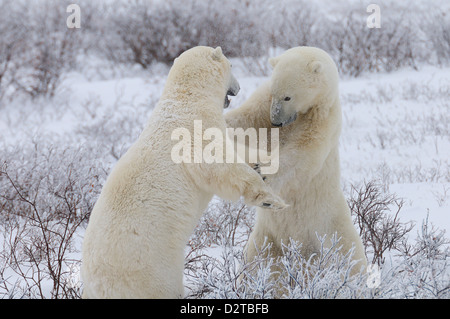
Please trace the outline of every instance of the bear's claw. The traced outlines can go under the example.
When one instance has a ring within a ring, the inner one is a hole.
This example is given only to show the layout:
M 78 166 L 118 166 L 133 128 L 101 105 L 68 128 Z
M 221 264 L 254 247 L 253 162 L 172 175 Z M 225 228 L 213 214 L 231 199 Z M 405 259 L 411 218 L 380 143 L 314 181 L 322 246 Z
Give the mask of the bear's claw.
M 261 175 L 261 168 L 260 163 L 255 163 L 254 165 L 253 163 L 253 168 L 261 177 L 264 182 L 265 180 L 266 182 L 267 178 L 268 177 Z

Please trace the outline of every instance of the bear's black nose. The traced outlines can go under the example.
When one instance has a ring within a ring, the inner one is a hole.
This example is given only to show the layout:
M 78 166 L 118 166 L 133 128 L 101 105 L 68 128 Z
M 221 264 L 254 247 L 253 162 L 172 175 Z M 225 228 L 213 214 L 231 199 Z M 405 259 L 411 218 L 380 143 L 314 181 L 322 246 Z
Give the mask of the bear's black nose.
M 232 91 L 234 90 L 229 89 L 227 92 L 227 95 L 232 96 L 236 96 L 237 92 Z

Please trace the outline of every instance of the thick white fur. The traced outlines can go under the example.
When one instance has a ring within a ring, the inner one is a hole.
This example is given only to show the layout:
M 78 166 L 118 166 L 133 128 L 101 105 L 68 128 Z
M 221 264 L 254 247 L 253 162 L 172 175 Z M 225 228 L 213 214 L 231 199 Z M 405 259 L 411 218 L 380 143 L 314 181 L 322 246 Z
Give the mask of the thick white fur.
M 187 51 L 177 58 L 170 72 L 161 98 L 140 137 L 121 158 L 111 172 L 90 217 L 82 248 L 82 277 L 84 284 L 83 298 L 178 298 L 184 295 L 183 280 L 184 248 L 202 213 L 214 194 L 235 201 L 242 194 L 248 204 L 259 206 L 266 202 L 275 207 L 283 207 L 283 201 L 274 195 L 258 173 L 245 164 L 176 164 L 171 159 L 171 149 L 176 142 L 171 140 L 171 134 L 174 129 L 184 127 L 192 132 L 194 120 L 203 120 L 203 128 L 216 127 L 225 130 L 225 121 L 222 114 L 226 92 L 234 80 L 231 74 L 230 63 L 222 54 L 220 48 L 197 47 Z
M 257 209 L 257 219 L 247 245 L 247 257 L 250 262 L 266 239 L 273 245 L 272 252 L 276 255 L 282 255 L 281 244 L 288 244 L 291 237 L 302 244 L 302 254 L 308 258 L 319 251 L 319 243 L 316 234 L 329 238 L 335 233 L 340 236 L 343 252 L 355 246 L 354 258 L 360 260 L 357 266 L 367 265 L 362 242 L 352 222 L 349 208 L 340 186 L 340 168 L 338 144 L 341 128 L 341 111 L 338 89 L 338 72 L 335 64 L 326 52 L 317 48 L 309 47 L 296 47 L 269 61 L 273 67 L 273 73 L 270 81 L 258 88 L 242 106 L 229 112 L 225 116 L 228 125 L 235 128 L 271 128 L 273 123 L 279 124 L 289 122 L 293 114 L 298 116 L 295 121 L 280 128 L 280 167 L 276 174 L 267 176 L 268 183 L 290 206 L 281 213 L 273 214 L 268 210 Z M 285 97 L 290 97 L 290 101 L 285 101 Z M 354 269 L 359 272 L 360 266 Z

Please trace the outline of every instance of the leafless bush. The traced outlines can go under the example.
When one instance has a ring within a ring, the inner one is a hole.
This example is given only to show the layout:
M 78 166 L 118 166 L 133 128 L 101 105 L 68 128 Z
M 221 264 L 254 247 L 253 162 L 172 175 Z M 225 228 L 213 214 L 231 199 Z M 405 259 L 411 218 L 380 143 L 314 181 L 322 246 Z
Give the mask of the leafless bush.
M 399 250 L 399 255 L 400 261 L 389 270 L 385 279 L 391 283 L 392 298 L 443 299 L 448 299 L 450 296 L 450 242 L 445 236 L 445 231 L 437 228 L 428 221 L 428 215 L 423 221 L 421 227 L 417 232 L 417 236 L 414 243 L 410 243 L 405 241 L 403 246 Z
M 147 1 L 137 1 L 126 3 L 116 1 L 113 6 L 114 10 L 107 11 L 108 15 L 107 23 L 99 40 L 101 45 L 100 49 L 103 54 L 113 61 L 137 63 L 144 68 L 149 67 L 152 63 L 157 61 L 169 63 L 182 52 L 190 47 L 191 43 L 187 42 L 190 38 L 189 34 L 191 30 L 188 23 L 184 6 L 174 6 L 174 2 L 161 2 L 158 4 Z
M 263 9 L 269 2 L 265 0 L 254 1 L 240 0 L 223 1 L 217 0 L 207 2 L 194 0 L 191 15 L 193 18 L 193 26 L 197 38 L 198 44 L 212 46 L 221 46 L 225 54 L 229 57 L 254 57 L 259 56 L 269 48 L 269 44 L 265 32 L 265 22 L 262 18 L 267 10 Z
M 368 28 L 366 24 L 367 15 L 360 5 L 354 7 L 350 6 L 336 12 L 333 21 L 325 21 L 328 27 L 320 29 L 322 39 L 327 40 L 320 44 L 335 60 L 341 73 L 357 77 L 364 72 L 392 71 L 404 66 L 410 66 L 416 68 L 416 61 L 422 58 L 422 52 L 419 48 L 419 42 L 417 38 L 417 30 L 412 27 L 416 25 L 407 20 L 412 10 L 408 7 L 401 7 L 391 3 L 389 9 L 383 10 L 381 28 Z
M 74 270 L 79 266 L 79 259 L 71 257 L 80 247 L 76 242 L 81 228 L 85 223 L 99 193 L 106 174 L 101 168 L 89 162 L 89 152 L 85 153 L 80 149 L 49 147 L 37 142 L 32 147 L 9 153 L 2 153 L 2 165 L 0 169 L 0 226 L 2 230 L 1 246 L 0 285 L 0 296 L 21 296 L 35 298 L 80 298 L 80 287 L 73 283 Z
M 197 271 L 185 273 L 189 290 L 188 298 L 228 298 L 232 299 L 239 298 L 273 298 L 276 285 L 273 279 L 273 274 L 272 269 L 274 265 L 274 260 L 267 257 L 270 246 L 265 246 L 255 258 L 255 260 L 247 264 L 241 263 L 244 258 L 242 248 L 230 246 L 228 242 L 223 242 L 220 246 L 220 255 L 212 256 L 208 254 L 197 260 Z
M 285 288 L 284 297 L 291 298 L 326 299 L 349 298 L 359 298 L 366 287 L 367 278 L 365 269 L 361 269 L 359 272 L 355 269 L 357 262 L 353 258 L 354 250 L 352 249 L 345 253 L 341 251 L 340 239 L 334 233 L 329 240 L 326 236 L 317 236 L 317 240 L 321 243 L 319 252 L 308 259 L 301 255 L 301 244 L 291 240 L 291 242 L 283 246 L 283 256 L 281 260 L 282 269 L 280 279 L 281 286 Z
M 439 7 L 435 7 L 431 8 L 425 12 L 423 18 L 420 23 L 421 24 L 421 28 L 426 35 L 428 40 L 432 44 L 434 51 L 435 57 L 438 64 L 446 64 L 450 59 L 450 18 L 449 14 Z
M 308 260 L 301 255 L 301 244 L 293 242 L 288 243 L 283 246 L 283 256 L 278 259 L 270 258 L 271 245 L 264 245 L 254 260 L 248 263 L 243 263 L 242 249 L 230 246 L 229 243 L 222 243 L 220 256 L 213 258 L 209 257 L 199 260 L 202 266 L 196 276 L 188 276 L 188 285 L 191 290 L 189 297 L 216 298 L 254 298 L 258 299 L 271 298 L 359 298 L 365 289 L 366 277 L 364 271 L 356 275 L 350 275 L 355 263 L 352 259 L 353 250 L 344 255 L 340 250 L 339 239 L 334 236 L 331 241 L 331 246 L 325 244 L 325 238 L 317 237 L 321 244 L 321 251 Z
M 416 68 L 423 62 L 443 64 L 449 61 L 448 48 L 449 38 L 447 30 L 449 19 L 442 8 L 435 7 L 427 13 L 418 6 L 404 5 L 393 2 L 387 3 L 382 9 L 382 27 L 370 29 L 366 26 L 367 13 L 360 3 L 346 5 L 330 14 L 307 1 L 286 1 L 276 4 L 267 0 L 249 1 L 245 0 L 215 1 L 186 0 L 157 1 L 141 0 L 129 2 L 96 2 L 80 1 L 82 12 L 82 29 L 68 29 L 65 25 L 67 14 L 64 10 L 70 1 L 47 0 L 31 4 L 21 0 L 15 1 L 13 6 L 9 1 L 1 0 L 2 39 L 0 43 L 0 94 L 12 82 L 16 90 L 24 92 L 34 97 L 44 95 L 52 96 L 66 71 L 72 68 L 79 54 L 99 54 L 116 63 L 137 64 L 146 69 L 156 62 L 171 64 L 174 58 L 187 49 L 198 45 L 221 46 L 228 57 L 247 58 L 248 72 L 267 75 L 267 64 L 261 69 L 261 58 L 267 56 L 274 47 L 285 49 L 300 45 L 316 46 L 325 49 L 335 59 L 342 74 L 357 76 L 364 72 L 390 71 L 406 66 Z
M 417 233 L 415 244 L 408 243 L 407 241 L 402 242 L 402 245 L 398 247 L 399 253 L 407 258 L 411 258 L 416 256 L 420 256 L 426 259 L 432 259 L 443 260 L 449 257 L 450 249 L 450 242 L 445 236 L 445 230 L 440 230 L 433 225 L 429 220 L 429 211 L 427 217 L 423 221 L 420 229 Z
M 268 60 L 270 56 L 268 55 L 264 55 L 266 56 L 258 57 L 244 57 L 239 60 L 243 64 L 238 66 L 238 68 L 241 67 L 246 74 L 251 74 L 255 76 L 268 76 L 271 74 L 271 70 L 272 70 L 268 62 Z M 234 64 L 233 67 L 235 69 Z
M 188 245 L 185 275 L 190 298 L 421 298 L 447 298 L 449 291 L 449 271 L 448 262 L 449 252 L 448 241 L 442 232 L 429 225 L 428 220 L 424 221 L 415 243 L 411 243 L 409 236 L 413 226 L 412 222 L 404 223 L 400 221 L 399 216 L 403 201 L 394 195 L 385 193 L 383 186 L 371 181 L 358 188 L 354 186 L 348 199 L 355 223 L 358 227 L 368 255 L 372 254 L 372 263 L 377 264 L 378 285 L 368 285 L 371 273 L 363 271 L 354 273 L 353 249 L 345 253 L 341 252 L 340 239 L 333 235 L 329 241 L 326 237 L 317 237 L 322 246 L 319 252 L 307 260 L 301 253 L 301 244 L 293 241 L 283 244 L 283 256 L 277 260 L 270 257 L 271 246 L 266 244 L 255 259 L 246 265 L 243 250 L 246 240 L 233 241 L 233 238 L 248 238 L 254 218 L 239 211 L 239 206 L 230 210 L 228 203 L 219 201 L 212 203 L 199 224 Z M 244 227 L 235 228 L 240 221 Z M 248 220 L 242 218 L 247 215 Z
M 211 204 L 201 220 L 188 245 L 185 267 L 185 276 L 189 291 L 188 298 L 344 298 L 357 298 L 362 292 L 354 287 L 365 284 L 365 273 L 360 273 L 358 277 L 349 275 L 355 265 L 352 258 L 353 250 L 343 255 L 340 251 L 339 239 L 334 236 L 331 241 L 332 245 L 325 245 L 325 238 L 318 238 L 322 248 L 320 253 L 309 259 L 304 258 L 301 254 L 301 243 L 291 242 L 283 246 L 283 257 L 275 259 L 270 256 L 271 245 L 263 245 L 256 258 L 247 264 L 243 255 L 243 248 L 246 243 L 254 221 L 254 210 L 248 208 L 241 203 L 234 203 L 218 200 Z
M 204 236 L 209 236 L 206 240 L 209 244 L 209 245 L 218 244 L 224 240 L 229 241 L 232 246 L 239 245 L 246 242 L 253 226 L 255 212 L 254 208 L 248 207 L 242 201 L 234 202 L 217 199 L 211 202 L 203 216 L 192 238 L 200 238 Z
M 5 93 L 13 78 L 14 80 L 17 70 L 17 57 L 23 53 L 26 43 L 26 29 L 21 24 L 21 12 L 10 1 L 2 0 L 0 3 L 0 28 L 2 35 L 0 38 L 0 107 L 2 99 L 5 95 Z
M 396 245 L 396 255 L 392 254 L 388 260 L 369 272 L 363 270 L 354 272 L 355 263 L 352 249 L 344 254 L 341 250 L 340 240 L 335 234 L 329 241 L 326 236 L 317 238 L 321 245 L 318 253 L 307 259 L 301 254 L 301 243 L 292 241 L 283 245 L 283 257 L 276 259 L 270 257 L 271 245 L 264 245 L 254 260 L 245 264 L 242 247 L 230 245 L 230 241 L 223 239 L 214 247 L 210 247 L 197 251 L 196 267 L 188 269 L 185 274 L 186 281 L 189 291 L 188 298 L 305 298 L 309 299 L 362 298 L 448 298 L 450 294 L 449 242 L 442 231 L 436 229 L 425 219 L 414 243 L 409 243 L 406 233 Z
M 152 108 L 156 105 L 157 101 L 155 96 L 150 96 L 148 100 L 143 103 L 137 103 L 133 100 L 129 101 L 124 101 L 119 93 L 117 98 L 112 105 L 108 105 L 107 110 L 100 110 L 101 102 L 98 98 L 98 96 L 92 95 L 85 101 L 81 104 L 84 110 L 80 116 L 86 118 L 85 124 L 79 126 L 76 130 L 77 136 L 83 139 L 90 145 L 95 145 L 105 162 L 107 157 L 112 156 L 114 161 L 119 159 L 128 149 L 132 142 L 136 140 L 144 127 Z
M 362 239 L 367 254 L 369 252 L 373 254 L 372 263 L 383 264 L 385 259 L 384 256 L 385 252 L 398 248 L 404 238 L 411 230 L 413 226 L 412 223 L 401 223 L 398 216 L 403 205 L 403 201 L 394 195 L 387 195 L 382 193 L 381 186 L 372 181 L 366 183 L 359 189 L 353 186 L 350 197 L 348 201 L 355 223 L 359 229 L 359 234 Z
M 0 2 L 1 11 L 2 37 L 0 41 L 0 93 L 8 89 L 17 93 L 24 93 L 34 98 L 40 96 L 53 96 L 66 71 L 74 68 L 80 42 L 80 34 L 77 30 L 66 28 L 66 8 L 61 2 L 53 0 L 46 0 L 32 5 L 24 1 L 16 1 L 12 3 L 5 1 Z
M 79 34 L 76 29 L 70 29 L 65 25 L 66 17 L 65 7 L 52 0 L 40 2 L 38 7 L 32 9 L 33 11 L 25 11 L 27 16 L 23 17 L 26 29 L 30 30 L 27 40 L 27 53 L 23 55 L 19 72 L 20 76 L 16 77 L 13 83 L 17 90 L 27 93 L 32 97 L 43 96 L 53 96 L 63 76 L 64 72 L 73 68 L 78 54 Z
M 317 31 L 322 21 L 318 21 L 318 17 L 321 17 L 321 12 L 312 2 L 304 1 L 285 1 L 277 3 L 269 3 L 267 4 L 270 9 L 263 18 L 268 22 L 265 27 L 270 43 L 271 47 L 280 47 L 286 49 L 297 46 L 314 46 L 319 43 Z
M 201 262 L 206 256 L 205 252 L 212 247 L 225 244 L 232 247 L 245 245 L 253 225 L 254 220 L 255 210 L 247 206 L 241 201 L 234 203 L 229 201 L 225 201 L 218 198 L 214 198 L 201 218 L 188 243 L 185 264 L 186 272 L 191 275 L 205 267 Z
M 1 257 L 7 264 L 0 271 L 0 277 L 4 284 L 1 290 L 0 295 L 12 295 L 12 287 L 21 291 L 25 295 L 31 298 L 79 298 L 80 294 L 79 286 L 70 283 L 71 278 L 74 274 L 71 270 L 78 266 L 79 260 L 70 258 L 70 253 L 74 252 L 73 242 L 79 227 L 84 221 L 87 215 L 77 220 L 67 217 L 62 217 L 51 220 L 36 208 L 36 204 L 25 197 L 19 199 L 32 208 L 33 215 L 19 218 L 9 219 L 3 225 L 4 236 Z M 10 282 L 10 278 L 15 278 L 15 283 Z
M 103 30 L 102 36 L 99 40 L 101 52 L 110 59 L 114 61 L 136 63 L 146 68 L 156 62 L 171 64 L 174 59 L 185 50 L 197 45 L 220 46 L 228 57 L 254 55 L 264 51 L 261 47 L 264 43 L 259 30 L 260 25 L 254 12 L 260 7 L 250 2 L 237 0 L 224 2 L 220 1 L 190 1 L 173 0 L 164 2 L 136 1 L 130 3 L 114 2 L 114 10 L 109 11 L 106 25 Z

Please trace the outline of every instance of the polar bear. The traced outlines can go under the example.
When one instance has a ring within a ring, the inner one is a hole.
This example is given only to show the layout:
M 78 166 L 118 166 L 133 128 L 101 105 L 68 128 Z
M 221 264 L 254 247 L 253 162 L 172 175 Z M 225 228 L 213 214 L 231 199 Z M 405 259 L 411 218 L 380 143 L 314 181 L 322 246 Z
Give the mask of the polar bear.
M 285 206 L 283 200 L 272 193 L 259 174 L 245 163 L 195 163 L 184 162 L 178 163 L 171 158 L 174 142 L 172 132 L 180 127 L 192 131 L 194 120 L 202 120 L 203 130 L 212 127 L 220 129 L 225 133 L 226 124 L 221 110 L 230 103 L 226 95 L 236 95 L 240 86 L 232 74 L 230 63 L 222 53 L 221 48 L 195 47 L 181 54 L 175 61 L 170 71 L 161 97 L 146 126 L 138 139 L 120 159 L 110 173 L 92 212 L 83 242 L 81 275 L 84 283 L 83 298 L 178 298 L 184 295 L 183 279 L 184 249 L 201 215 L 214 194 L 229 200 L 236 200 L 242 195 L 247 204 L 281 210 Z
M 265 241 L 272 244 L 272 253 L 276 256 L 282 255 L 282 244 L 289 244 L 290 238 L 302 244 L 302 255 L 307 258 L 320 250 L 317 235 L 331 237 L 336 233 L 341 239 L 342 251 L 348 251 L 354 245 L 354 259 L 358 261 L 352 273 L 359 272 L 367 263 L 362 242 L 353 224 L 349 208 L 340 186 L 340 168 L 338 144 L 341 128 L 341 111 L 338 89 L 339 77 L 335 63 L 325 51 L 312 47 L 296 47 L 286 51 L 279 56 L 269 59 L 273 72 L 270 81 L 263 84 L 238 108 L 229 111 L 224 115 L 228 125 L 235 128 L 279 128 L 279 169 L 274 175 L 267 174 L 267 181 L 273 190 L 285 200 L 289 207 L 279 214 L 274 215 L 268 210 L 257 209 L 256 222 L 246 246 L 246 254 L 248 262 L 253 259 Z

